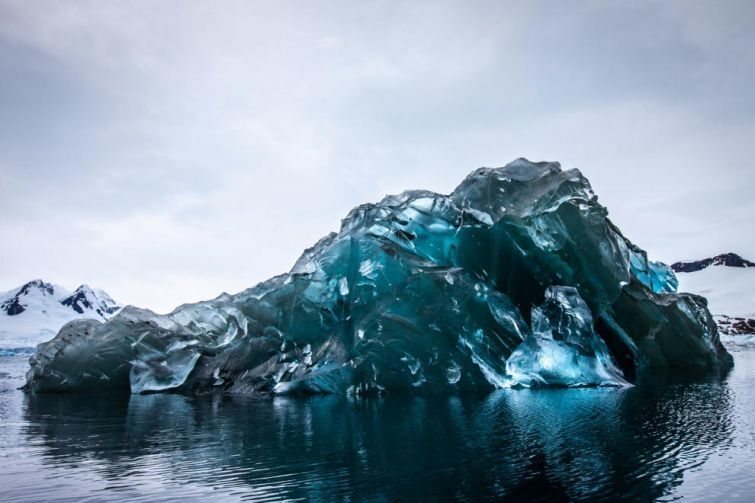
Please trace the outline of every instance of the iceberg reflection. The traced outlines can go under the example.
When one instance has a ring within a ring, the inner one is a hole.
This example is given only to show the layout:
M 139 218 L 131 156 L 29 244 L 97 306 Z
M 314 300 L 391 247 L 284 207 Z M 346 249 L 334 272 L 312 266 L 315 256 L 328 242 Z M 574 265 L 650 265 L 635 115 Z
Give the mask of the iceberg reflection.
M 254 398 L 223 395 L 192 397 L 170 394 L 135 395 L 126 400 L 66 395 L 28 395 L 24 407 L 26 444 L 40 446 L 47 478 L 52 473 L 75 478 L 70 495 L 96 497 L 106 490 L 134 499 L 211 495 L 255 499 L 315 499 L 393 500 L 397 498 L 472 499 L 496 497 L 540 499 L 655 499 L 670 495 L 686 473 L 732 441 L 732 406 L 729 388 L 719 380 L 670 383 L 654 382 L 623 389 L 500 390 L 489 395 L 352 397 L 331 395 L 306 398 Z M 35 484 L 34 474 L 18 484 Z

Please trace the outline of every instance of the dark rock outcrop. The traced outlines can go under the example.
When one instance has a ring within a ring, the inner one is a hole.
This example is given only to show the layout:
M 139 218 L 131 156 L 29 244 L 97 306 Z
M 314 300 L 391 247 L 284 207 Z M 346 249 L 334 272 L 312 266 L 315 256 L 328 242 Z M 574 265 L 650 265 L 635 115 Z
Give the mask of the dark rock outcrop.
M 734 253 L 727 253 L 718 255 L 714 257 L 690 262 L 677 262 L 671 265 L 672 269 L 676 272 L 684 272 L 686 273 L 699 271 L 710 266 L 745 267 L 755 267 L 755 263 L 749 261 Z

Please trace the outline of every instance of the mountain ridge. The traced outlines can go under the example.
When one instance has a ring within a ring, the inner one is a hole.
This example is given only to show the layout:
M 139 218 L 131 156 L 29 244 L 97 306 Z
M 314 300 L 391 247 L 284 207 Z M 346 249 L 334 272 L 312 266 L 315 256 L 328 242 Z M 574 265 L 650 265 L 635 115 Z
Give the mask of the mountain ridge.
M 16 288 L 0 293 L 0 348 L 28 348 L 53 337 L 63 325 L 73 320 L 86 318 L 104 321 L 120 310 L 122 306 L 115 301 L 103 290 L 91 288 L 88 284 L 83 284 L 71 291 L 59 285 L 46 282 L 41 279 L 34 279 Z
M 755 263 L 745 259 L 736 253 L 728 252 L 729 253 L 720 254 L 713 257 L 694 261 L 684 262 L 682 261 L 672 264 L 671 267 L 675 272 L 682 272 L 686 273 L 699 271 L 710 266 L 721 266 L 747 268 L 755 267 Z

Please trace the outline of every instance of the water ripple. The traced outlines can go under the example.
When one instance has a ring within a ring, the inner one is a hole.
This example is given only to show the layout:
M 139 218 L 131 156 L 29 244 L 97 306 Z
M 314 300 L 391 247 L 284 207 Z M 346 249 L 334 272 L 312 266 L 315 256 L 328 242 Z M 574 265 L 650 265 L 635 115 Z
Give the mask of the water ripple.
M 734 373 L 720 378 L 677 380 L 654 378 L 627 389 L 505 390 L 482 396 L 351 398 L 332 396 L 300 398 L 187 397 L 175 395 L 149 395 L 120 400 L 105 397 L 25 396 L 0 379 L 0 489 L 3 501 L 94 501 L 111 500 L 152 501 L 209 498 L 232 501 L 449 499 L 460 500 L 502 499 L 537 501 L 568 500 L 673 500 L 682 497 L 748 501 L 755 492 L 753 479 L 755 436 L 755 351 L 738 351 Z

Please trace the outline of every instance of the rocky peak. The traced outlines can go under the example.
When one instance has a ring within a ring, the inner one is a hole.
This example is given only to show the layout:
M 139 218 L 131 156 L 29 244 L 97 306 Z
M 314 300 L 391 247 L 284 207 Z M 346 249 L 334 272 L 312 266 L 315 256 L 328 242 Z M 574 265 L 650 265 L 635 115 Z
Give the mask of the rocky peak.
M 734 253 L 730 252 L 713 257 L 695 261 L 687 262 L 675 262 L 671 267 L 676 272 L 696 272 L 711 266 L 717 266 L 738 267 L 742 268 L 751 267 L 755 267 L 755 263 L 749 261 Z

